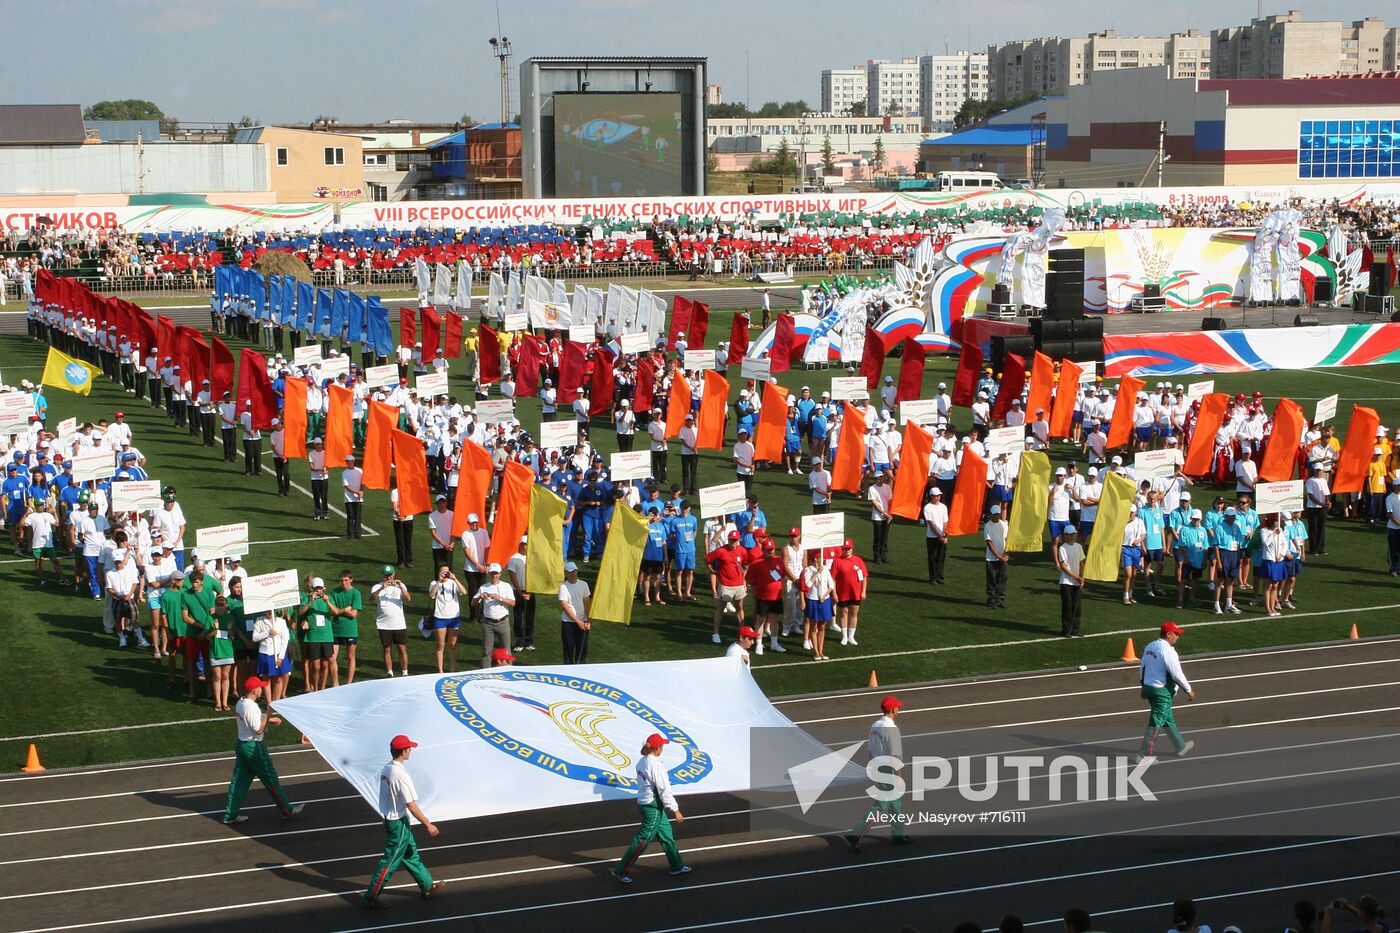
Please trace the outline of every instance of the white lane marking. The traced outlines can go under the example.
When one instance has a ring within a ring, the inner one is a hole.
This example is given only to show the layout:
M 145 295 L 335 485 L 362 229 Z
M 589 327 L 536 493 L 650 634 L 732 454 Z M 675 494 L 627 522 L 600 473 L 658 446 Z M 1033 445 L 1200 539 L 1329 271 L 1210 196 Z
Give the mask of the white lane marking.
M 227 786 L 228 780 L 190 784 L 136 791 L 126 791 L 49 800 L 28 801 L 0 804 L 0 808 L 28 807 L 51 804 L 67 804 L 95 800 L 123 797 L 140 797 L 152 794 L 167 793 L 212 787 Z M 327 776 L 337 774 L 334 769 L 279 776 L 283 784 L 298 778 Z
M 32 775 L 19 775 L 0 778 L 0 784 L 22 781 L 31 782 L 49 779 L 79 776 L 88 776 L 117 773 L 132 771 L 185 766 L 232 760 L 232 754 L 220 754 L 216 755 L 162 760 L 104 768 L 88 769 L 71 769 L 50 771 Z M 315 748 L 300 746 L 289 746 L 269 752 L 273 757 L 314 752 Z
M 147 823 L 189 818 L 218 816 L 225 812 L 223 807 L 214 810 L 185 812 L 155 816 L 82 824 L 48 827 L 0 833 L 0 838 L 78 830 L 85 830 L 138 823 Z M 363 799 L 359 793 L 317 798 L 299 799 L 295 802 L 305 804 L 324 803 Z M 277 804 L 265 804 L 261 805 L 245 805 L 241 808 L 242 812 L 277 808 Z

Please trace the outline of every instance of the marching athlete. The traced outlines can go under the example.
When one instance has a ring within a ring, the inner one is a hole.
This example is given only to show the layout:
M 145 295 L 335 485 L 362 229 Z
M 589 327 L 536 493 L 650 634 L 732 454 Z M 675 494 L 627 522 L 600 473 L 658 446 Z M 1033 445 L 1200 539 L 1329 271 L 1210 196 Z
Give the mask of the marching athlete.
M 385 851 L 363 896 L 363 904 L 370 909 L 381 909 L 389 906 L 380 900 L 380 896 L 395 871 L 400 867 L 405 868 L 417 883 L 424 899 L 432 898 L 444 885 L 445 881 L 435 881 L 420 858 L 409 820 L 410 815 L 420 821 L 430 836 L 439 836 L 439 829 L 424 815 L 417 802 L 418 795 L 412 779 L 405 766 L 416 743 L 404 735 L 396 735 L 390 741 L 391 761 L 381 770 L 379 786 L 379 810 L 385 825 L 387 836 Z
M 882 715 L 869 728 L 868 749 L 871 759 L 884 756 L 894 760 L 895 770 L 902 770 L 904 762 L 902 751 L 902 738 L 895 720 L 904 703 L 893 696 L 886 696 L 881 702 Z M 872 805 L 860 822 L 845 839 L 853 852 L 860 853 L 862 840 L 872 825 L 871 820 L 877 812 L 897 816 L 902 814 L 901 801 L 897 798 L 889 801 L 879 801 Z M 892 819 L 892 844 L 906 844 L 912 841 L 902 820 Z
M 280 783 L 274 766 L 262 742 L 267 726 L 281 724 L 280 718 L 264 714 L 257 701 L 269 684 L 267 680 L 253 675 L 244 681 L 242 697 L 235 706 L 238 741 L 235 747 L 235 765 L 228 792 L 223 823 L 232 824 L 245 822 L 249 818 L 239 812 L 254 777 L 259 778 L 273 798 L 284 818 L 290 818 L 302 812 L 305 804 L 290 804 Z
M 1140 669 L 1143 699 L 1148 700 L 1151 710 L 1147 727 L 1137 760 L 1153 756 L 1154 742 L 1159 731 L 1165 729 L 1175 748 L 1177 757 L 1185 756 L 1196 743 L 1184 739 L 1177 728 L 1173 711 L 1173 698 L 1178 688 L 1184 691 L 1190 701 L 1195 702 L 1195 692 L 1182 670 L 1175 644 L 1184 630 L 1173 622 L 1164 622 L 1160 628 L 1160 637 L 1145 648 L 1140 661 Z
M 667 857 L 670 874 L 674 876 L 689 873 L 691 868 L 685 865 L 673 835 L 667 813 L 673 814 L 677 822 L 683 822 L 684 817 L 671 791 L 668 775 L 660 757 L 663 748 L 670 742 L 658 733 L 654 733 L 645 740 L 636 769 L 638 792 L 637 802 L 641 813 L 641 825 L 635 837 L 617 865 L 611 871 L 612 876 L 623 884 L 632 884 L 629 870 L 653 840 L 658 840 Z

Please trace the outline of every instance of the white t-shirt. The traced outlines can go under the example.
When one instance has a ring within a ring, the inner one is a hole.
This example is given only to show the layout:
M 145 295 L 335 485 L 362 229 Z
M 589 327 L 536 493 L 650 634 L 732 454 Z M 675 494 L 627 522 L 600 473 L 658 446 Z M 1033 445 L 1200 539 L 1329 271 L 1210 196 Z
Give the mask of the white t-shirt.
M 95 519 L 89 515 L 85 514 L 76 518 L 73 523 L 75 534 L 82 547 L 82 553 L 84 557 L 96 557 L 100 555 L 106 538 L 106 533 L 110 526 L 109 521 L 99 514 Z
M 750 663 L 750 655 L 748 650 L 743 648 L 738 642 L 734 642 L 726 650 L 725 657 L 740 657 L 746 664 Z
M 994 520 L 986 523 L 983 530 L 984 540 L 990 545 L 985 550 L 985 561 L 999 561 L 999 557 L 993 551 L 991 546 L 995 546 L 997 553 L 1006 553 L 1006 541 L 1009 528 L 1009 523 Z
M 349 503 L 362 501 L 363 495 L 363 474 L 360 468 L 348 468 L 343 471 L 342 478 L 344 493 L 344 502 Z
M 878 503 L 880 508 L 884 510 L 883 515 L 879 509 L 872 507 L 870 518 L 871 522 L 886 522 L 890 520 L 888 511 L 892 498 L 893 489 L 890 484 L 878 483 L 870 487 L 867 496 L 872 505 Z
M 813 504 L 822 504 L 830 501 L 830 492 L 831 474 L 824 469 L 819 471 L 813 471 L 808 478 Z
M 587 583 L 580 579 L 572 583 L 566 580 L 562 583 L 558 593 L 558 597 L 561 605 L 566 604 L 572 609 L 575 616 L 582 621 L 588 621 L 588 615 L 583 602 L 591 596 L 591 591 Z M 567 614 L 561 614 L 561 621 L 572 622 Z
M 52 512 L 32 512 L 24 519 L 24 523 L 32 532 L 32 542 L 31 547 L 35 549 L 44 548 L 53 548 L 54 544 L 53 535 L 56 519 Z
M 153 512 L 151 522 L 153 532 L 160 531 L 164 541 L 172 542 L 174 549 L 178 551 L 184 548 L 182 535 L 178 537 L 182 527 L 186 524 L 181 507 L 177 501 L 170 510 L 162 508 Z
M 371 598 L 376 599 L 376 627 L 380 630 L 392 631 L 406 629 L 406 624 L 403 606 L 403 594 L 398 585 L 388 586 L 380 582 L 374 585 L 370 592 Z
M 941 501 L 927 503 L 922 511 L 926 529 L 926 538 L 942 537 L 944 533 L 949 516 L 947 507 Z
M 235 714 L 238 740 L 242 742 L 255 741 L 261 741 L 262 737 L 259 731 L 262 725 L 263 717 L 262 710 L 257 702 L 249 698 L 240 698 L 235 707 Z
M 452 526 L 454 518 L 454 512 L 450 509 L 440 512 L 435 509 L 428 513 L 427 519 L 432 531 L 435 536 L 432 540 L 432 546 L 444 549 L 451 549 L 453 545 Z
M 736 474 L 750 476 L 754 474 L 754 469 L 753 465 L 755 453 L 755 446 L 750 441 L 739 441 L 734 445 L 733 454 L 736 465 Z
M 1061 565 L 1074 574 L 1079 574 L 1085 555 L 1084 549 L 1078 541 L 1061 543 L 1057 548 L 1056 553 Z M 1062 570 L 1059 577 L 1059 584 L 1064 585 L 1080 585 L 1079 580 Z
M 1050 487 L 1049 496 L 1048 521 L 1064 522 L 1069 520 L 1069 509 L 1071 500 L 1070 491 L 1067 483 L 1058 483 Z
M 418 797 L 415 785 L 405 766 L 397 760 L 391 760 L 381 771 L 379 782 L 379 809 L 382 817 L 386 820 L 398 820 L 409 816 L 408 805 L 417 801 Z
M 494 621 L 498 621 L 510 617 L 511 608 L 507 606 L 500 600 L 515 600 L 515 595 L 511 585 L 503 580 L 497 584 L 486 583 L 478 590 L 478 594 L 486 594 L 482 604 L 482 614 L 484 618 Z
M 434 600 L 434 617 L 441 619 L 452 619 L 460 617 L 460 596 L 462 591 L 451 577 L 441 581 L 434 581 L 430 588 L 430 593 Z

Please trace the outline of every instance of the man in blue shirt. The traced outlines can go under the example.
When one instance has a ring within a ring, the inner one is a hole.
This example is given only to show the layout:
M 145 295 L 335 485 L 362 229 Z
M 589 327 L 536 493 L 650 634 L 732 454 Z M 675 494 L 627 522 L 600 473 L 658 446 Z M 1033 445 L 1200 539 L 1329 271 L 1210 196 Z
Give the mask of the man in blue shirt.
M 114 475 L 114 479 L 124 481 L 128 480 L 141 481 L 148 479 L 146 471 L 137 464 L 137 455 L 133 452 L 126 452 L 121 459 L 121 466 Z
M 14 462 L 6 464 L 6 478 L 0 488 L 3 492 L 7 527 L 9 531 L 12 547 L 17 556 L 21 555 L 22 528 L 20 524 L 26 511 L 25 493 L 28 487 L 28 481 L 20 472 L 21 464 Z
M 761 528 L 766 529 L 768 524 L 766 516 L 760 507 L 756 496 L 748 496 L 747 501 L 747 506 L 745 510 L 736 514 L 735 521 L 735 527 L 741 532 L 741 546 L 747 549 L 757 547 L 754 532 Z
M 1189 594 L 1190 605 L 1194 605 L 1197 585 L 1202 577 L 1211 543 L 1210 535 L 1202 524 L 1202 513 L 1198 509 L 1189 511 L 1187 523 L 1173 533 L 1174 549 L 1178 563 L 1177 595 L 1176 608 L 1183 608 L 1183 593 Z
M 1159 595 L 1157 585 L 1163 568 L 1166 543 L 1166 526 L 1159 493 L 1153 492 L 1149 494 L 1149 504 L 1140 510 L 1139 516 L 1145 525 L 1144 547 L 1145 553 L 1147 594 L 1152 597 Z M 1165 590 L 1160 594 L 1165 595 Z
M 1291 512 L 1284 512 L 1280 515 L 1283 522 L 1283 529 L 1289 543 L 1289 556 L 1285 566 L 1285 578 L 1280 594 L 1281 605 L 1285 608 L 1294 609 L 1296 605 L 1294 598 L 1297 580 L 1301 573 L 1306 559 L 1308 535 L 1306 525 L 1299 516 Z
M 653 602 L 653 592 L 655 604 L 666 605 L 663 595 L 663 587 L 662 574 L 666 552 L 666 529 L 659 512 L 648 512 L 647 538 L 641 561 L 641 582 L 644 605 L 650 606 Z
M 1219 569 L 1219 577 L 1215 591 L 1213 614 L 1222 614 L 1222 601 L 1226 610 L 1237 615 L 1242 611 L 1233 602 L 1234 587 L 1239 575 L 1240 553 L 1247 539 L 1239 522 L 1236 508 L 1227 507 L 1213 535 L 1216 565 Z
M 36 455 L 37 462 L 31 469 L 31 473 L 36 470 L 41 471 L 45 477 L 45 484 L 47 485 L 53 482 L 57 475 L 58 471 L 50 462 L 48 453 L 43 450 L 39 450 Z
M 676 585 L 671 589 L 678 599 L 697 601 L 692 592 L 696 559 L 696 542 L 699 532 L 699 523 L 697 518 L 691 514 L 690 502 L 682 500 L 679 505 L 680 514 L 672 520 L 669 543 L 674 555 L 672 565 L 676 573 Z
M 648 516 L 655 514 L 662 515 L 665 510 L 665 504 L 660 497 L 660 491 L 654 484 L 647 487 L 646 499 L 640 505 L 642 513 Z
M 1191 496 L 1189 492 L 1181 492 L 1178 507 L 1166 515 L 1166 534 L 1167 548 L 1174 558 L 1179 604 L 1181 595 L 1183 576 L 1183 557 L 1179 541 L 1181 530 L 1190 525 L 1191 503 Z
M 596 471 L 590 469 L 585 477 L 585 483 L 578 493 L 577 506 L 582 519 L 582 537 L 581 548 L 583 561 L 588 562 L 595 551 L 601 554 L 603 543 L 603 509 L 608 503 L 604 498 L 604 493 L 599 483 Z

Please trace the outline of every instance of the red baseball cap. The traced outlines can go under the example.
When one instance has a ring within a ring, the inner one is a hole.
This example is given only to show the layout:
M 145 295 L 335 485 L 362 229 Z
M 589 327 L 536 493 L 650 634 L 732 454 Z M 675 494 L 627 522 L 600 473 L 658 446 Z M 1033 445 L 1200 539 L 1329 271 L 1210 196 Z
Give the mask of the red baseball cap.
M 772 551 L 776 549 L 775 542 L 771 539 L 765 539 L 762 543 L 763 550 L 768 551 Z
M 882 711 L 887 713 L 893 710 L 902 708 L 904 704 L 894 696 L 890 695 L 885 697 L 881 702 L 881 707 Z
M 658 733 L 652 733 L 646 740 L 645 745 L 652 747 L 659 748 L 664 745 L 669 744 L 669 740 Z
M 491 657 L 492 661 L 503 661 L 514 662 L 515 658 L 507 649 L 501 648 L 497 648 L 493 650 Z
M 392 738 L 390 744 L 391 749 L 395 751 L 418 747 L 418 743 L 414 742 L 405 735 L 400 734 Z
M 748 626 L 743 626 L 738 631 L 738 637 L 743 638 L 750 638 L 757 639 L 759 636 L 756 630 Z
M 269 687 L 270 681 L 257 676 L 250 676 L 244 682 L 243 687 L 245 691 L 250 691 L 254 689 Z
M 788 533 L 790 537 L 800 536 L 800 529 L 797 527 L 791 527 Z
M 855 548 L 852 540 L 848 538 L 843 541 L 843 548 Z
M 736 541 L 740 540 L 740 535 L 738 531 L 731 531 L 728 535 L 728 541 Z
M 119 410 L 114 412 L 114 417 L 124 417 L 124 412 Z
M 1172 634 L 1180 635 L 1185 631 L 1175 623 L 1169 621 L 1163 623 L 1160 628 L 1161 635 Z

